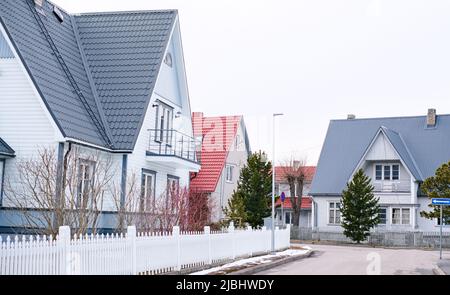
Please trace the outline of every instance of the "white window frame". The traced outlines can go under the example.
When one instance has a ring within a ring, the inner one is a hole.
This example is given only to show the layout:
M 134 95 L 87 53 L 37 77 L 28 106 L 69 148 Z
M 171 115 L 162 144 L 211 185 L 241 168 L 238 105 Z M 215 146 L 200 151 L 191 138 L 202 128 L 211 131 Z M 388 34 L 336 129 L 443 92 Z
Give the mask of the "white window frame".
M 400 180 L 400 170 L 401 165 L 398 163 L 375 163 L 373 167 L 373 176 L 374 181 L 379 182 L 399 182 Z M 393 168 L 394 166 L 398 166 L 398 179 L 393 179 Z M 376 176 L 376 168 L 377 166 L 381 166 L 381 179 L 377 179 Z M 385 179 L 385 166 L 389 166 L 390 168 L 389 179 Z
M 140 207 L 140 211 L 148 212 L 154 210 L 156 206 L 156 173 L 155 171 L 143 169 L 142 174 L 142 187 Z M 149 179 L 151 181 L 150 186 L 151 184 L 151 189 L 150 196 L 149 197 L 148 187 L 148 183 Z
M 412 212 L 411 208 L 407 207 L 392 207 L 391 210 L 390 218 L 391 220 L 391 225 L 397 226 L 402 225 L 411 225 L 411 212 Z M 394 223 L 394 210 L 395 210 L 398 209 L 400 210 L 400 223 Z M 407 210 L 409 211 L 408 218 L 408 222 L 406 223 L 405 224 L 403 218 L 404 212 L 402 211 L 406 211 Z
M 233 175 L 234 165 L 230 164 L 226 164 L 225 171 L 225 181 L 228 183 L 232 183 L 233 181 Z
M 340 201 L 328 201 L 327 220 L 328 224 L 331 225 L 340 225 L 342 220 L 341 211 L 340 209 L 341 203 Z M 331 211 L 333 211 L 333 221 L 331 222 L 330 223 Z M 337 212 L 339 212 L 339 222 L 337 222 Z M 331 204 L 333 204 L 333 208 L 331 208 Z
M 168 67 L 172 68 L 173 66 L 173 58 L 171 53 L 169 52 L 167 52 L 164 58 L 164 62 Z
M 235 146 L 234 150 L 237 151 L 239 151 L 241 143 L 240 135 L 238 133 L 235 138 Z
M 172 213 L 176 213 L 176 208 L 172 205 L 175 205 L 171 190 L 173 185 L 171 184 L 175 183 L 175 189 L 177 193 L 181 193 L 180 190 L 180 177 L 173 175 L 167 174 L 167 191 L 165 205 L 166 205 L 166 209 L 170 209 L 171 214 Z
M 388 207 L 382 207 L 381 205 L 380 210 L 385 210 L 384 216 L 385 214 L 384 223 L 381 223 L 381 222 L 377 225 L 382 226 L 384 226 L 388 224 L 389 218 L 389 212 Z M 381 212 L 380 212 L 377 214 L 381 215 Z
M 92 195 L 91 197 L 92 192 L 88 190 L 90 190 L 90 186 L 93 185 L 94 180 L 95 176 L 95 170 L 96 162 L 94 161 L 80 158 L 78 165 L 78 174 L 77 197 L 77 207 L 84 208 L 89 208 L 93 205 L 92 200 Z M 89 178 L 86 178 L 86 172 L 89 172 Z M 85 202 L 84 198 L 87 194 L 88 200 Z M 86 203 L 86 207 L 81 207 L 81 206 Z M 88 189 L 87 193 L 84 192 Z
M 171 131 L 173 128 L 174 108 L 171 106 L 164 103 L 165 102 L 158 101 L 156 111 L 155 131 L 155 136 L 154 140 L 159 143 L 165 143 L 170 145 L 172 141 L 172 133 Z

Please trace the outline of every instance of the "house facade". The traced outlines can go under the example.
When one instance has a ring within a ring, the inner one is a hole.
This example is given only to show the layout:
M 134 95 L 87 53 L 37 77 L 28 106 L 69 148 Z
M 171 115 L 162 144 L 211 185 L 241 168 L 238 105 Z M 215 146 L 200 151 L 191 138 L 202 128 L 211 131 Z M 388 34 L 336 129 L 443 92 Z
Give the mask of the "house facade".
M 64 155 L 75 149 L 79 152 L 79 163 L 80 185 L 91 182 L 96 163 L 83 162 L 83 158 L 96 153 L 101 158 L 108 158 L 114 172 L 111 181 L 119 192 L 119 200 L 113 199 L 109 191 L 105 191 L 101 206 L 102 216 L 99 227 L 111 228 L 115 226 L 108 216 L 125 206 L 127 189 L 131 181 L 135 181 L 140 190 L 137 210 L 149 211 L 159 196 L 164 196 L 169 186 L 189 187 L 190 173 L 199 170 L 200 165 L 196 149 L 198 145 L 193 136 L 191 113 L 183 55 L 178 14 L 177 10 L 93 13 L 73 15 L 47 1 L 5 0 L 0 3 L 0 136 L 0 178 L 2 182 L 0 197 L 0 229 L 20 231 L 21 225 L 12 215 L 15 208 L 4 189 L 7 179 L 12 189 L 18 176 L 17 163 L 37 157 L 38 152 L 44 149 L 53 149 L 57 159 L 56 178 L 61 177 Z M 56 188 L 56 198 L 61 198 Z
M 282 202 L 281 198 L 278 198 L 275 205 L 276 207 L 275 215 L 277 224 L 284 225 L 289 224 L 293 224 L 293 212 L 291 198 L 290 188 L 286 178 L 286 167 L 277 166 L 279 167 L 275 167 L 275 192 L 277 196 L 281 196 L 283 192 L 285 196 L 285 200 Z M 306 166 L 302 168 L 305 172 L 306 176 L 303 187 L 303 194 L 300 213 L 299 227 L 311 227 L 312 215 L 312 202 L 309 194 L 310 192 L 312 180 L 314 176 L 316 168 L 315 166 Z M 297 200 L 297 192 L 295 197 Z
M 197 173 L 193 173 L 191 177 L 191 189 L 198 192 L 208 193 L 209 197 L 211 210 L 211 222 L 217 222 L 224 218 L 223 212 L 223 208 L 227 206 L 229 200 L 233 192 L 237 187 L 241 169 L 243 168 L 251 151 L 249 141 L 243 116 L 224 116 L 206 117 L 200 112 L 196 112 L 192 115 L 194 134 L 197 139 L 202 141 L 201 154 L 201 170 Z
M 426 116 L 364 119 L 355 119 L 352 115 L 346 120 L 332 120 L 329 126 L 310 193 L 313 198 L 313 228 L 329 231 L 341 231 L 340 200 L 342 192 L 357 170 L 363 169 L 366 175 L 371 178 L 375 196 L 379 198 L 380 212 L 380 223 L 376 230 L 387 231 L 433 231 L 438 229 L 440 221 L 427 219 L 420 216 L 420 211 L 430 211 L 429 206 L 430 202 L 429 198 L 421 193 L 420 187 L 422 182 L 428 177 L 432 176 L 437 168 L 450 160 L 450 115 L 437 115 L 435 109 L 430 109 Z M 444 230 L 450 230 L 447 225 Z

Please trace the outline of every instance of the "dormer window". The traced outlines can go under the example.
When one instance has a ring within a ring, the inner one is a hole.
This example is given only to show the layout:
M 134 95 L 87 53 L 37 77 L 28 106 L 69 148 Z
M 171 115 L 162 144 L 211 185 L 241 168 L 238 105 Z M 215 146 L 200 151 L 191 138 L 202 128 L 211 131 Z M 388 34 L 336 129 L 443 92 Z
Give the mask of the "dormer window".
M 0 59 L 7 59 L 14 58 L 14 55 L 9 46 L 6 40 L 2 35 L 0 31 Z
M 172 57 L 171 53 L 168 52 L 165 57 L 164 60 L 164 62 L 167 66 L 172 67 Z
M 399 164 L 379 164 L 375 165 L 375 180 L 379 181 L 383 180 L 388 181 L 394 181 L 399 180 L 400 168 Z

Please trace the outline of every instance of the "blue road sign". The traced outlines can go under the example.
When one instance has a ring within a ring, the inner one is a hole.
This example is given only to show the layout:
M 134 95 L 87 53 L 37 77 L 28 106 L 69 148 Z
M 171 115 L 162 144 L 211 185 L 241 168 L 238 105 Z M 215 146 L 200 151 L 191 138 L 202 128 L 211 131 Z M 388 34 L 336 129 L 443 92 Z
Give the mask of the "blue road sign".
M 282 192 L 280 198 L 281 196 L 281 201 L 284 202 L 285 200 L 285 194 L 286 193 Z
M 435 205 L 450 205 L 450 199 L 448 198 L 433 198 L 432 200 L 432 204 Z

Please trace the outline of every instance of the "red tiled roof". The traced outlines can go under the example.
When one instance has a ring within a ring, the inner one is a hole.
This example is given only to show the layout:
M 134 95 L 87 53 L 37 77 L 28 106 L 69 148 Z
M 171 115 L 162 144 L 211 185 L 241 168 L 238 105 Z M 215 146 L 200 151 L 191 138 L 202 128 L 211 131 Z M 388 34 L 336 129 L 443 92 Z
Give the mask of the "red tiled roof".
M 312 202 L 311 198 L 307 196 L 303 196 L 302 198 L 301 209 L 311 209 L 312 207 Z M 286 197 L 284 202 L 283 204 L 283 208 L 286 209 L 292 209 L 292 205 L 291 202 L 290 197 Z M 281 205 L 281 198 L 278 198 L 275 204 L 276 207 L 280 207 Z M 296 197 L 295 197 L 296 199 L 298 198 Z
M 226 161 L 227 156 L 240 124 L 242 116 L 230 116 L 204 117 L 202 113 L 198 113 L 194 112 L 192 116 L 193 128 L 194 136 L 202 136 L 203 140 L 201 154 L 201 168 L 196 177 L 192 179 L 190 185 L 191 189 L 199 191 L 211 192 L 215 191 L 216 186 Z
M 289 169 L 289 167 L 276 166 L 275 169 L 275 173 L 276 183 L 285 182 L 286 182 L 285 176 L 286 172 L 286 169 Z M 316 170 L 316 166 L 305 166 L 301 168 L 304 169 L 304 173 L 306 174 L 306 182 L 311 182 L 314 176 Z

